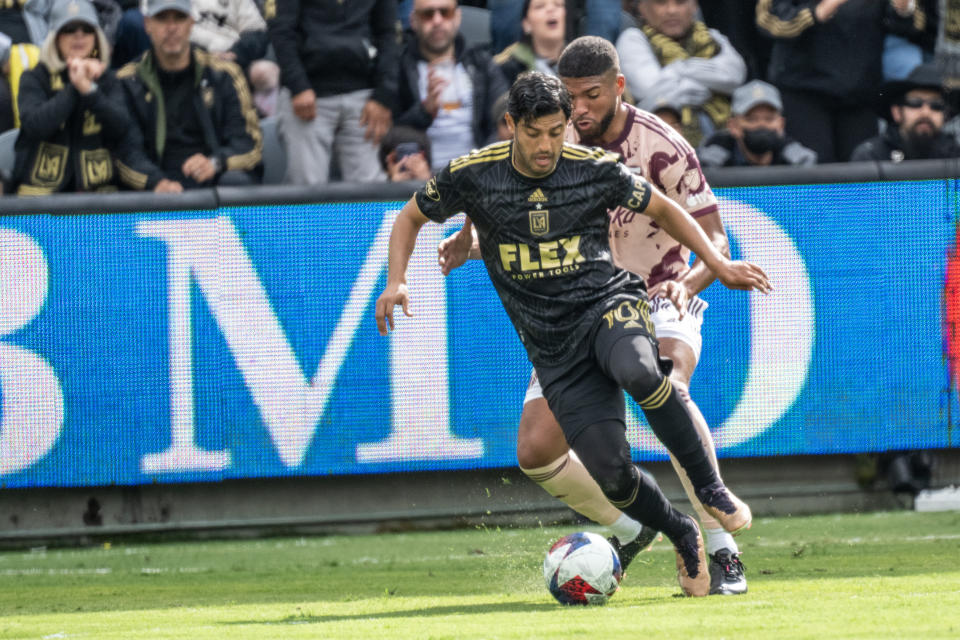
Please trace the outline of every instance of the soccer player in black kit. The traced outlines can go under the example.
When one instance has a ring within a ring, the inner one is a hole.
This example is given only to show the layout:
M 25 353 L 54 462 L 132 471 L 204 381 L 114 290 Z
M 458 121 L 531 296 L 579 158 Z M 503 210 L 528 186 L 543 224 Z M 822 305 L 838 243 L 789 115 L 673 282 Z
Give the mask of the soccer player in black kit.
M 663 532 L 675 546 L 679 581 L 686 595 L 707 596 L 710 584 L 703 542 L 696 521 L 673 508 L 656 485 L 633 466 L 625 433 L 623 388 L 638 402 L 656 435 L 683 466 L 706 508 L 724 517 L 747 507 L 719 481 L 684 406 L 663 370 L 671 365 L 659 358 L 644 283 L 640 278 L 613 265 L 608 240 L 608 209 L 621 206 L 646 214 L 700 257 L 723 284 L 731 288 L 770 291 L 768 279 L 759 266 L 723 257 L 689 215 L 606 152 L 563 142 L 571 107 L 569 95 L 560 80 L 535 71 L 521 75 L 510 90 L 506 119 L 514 137 L 454 160 L 414 195 L 397 216 L 390 237 L 387 285 L 375 304 L 378 328 L 384 336 L 393 325 L 393 310 L 397 304 L 409 315 L 405 272 L 421 226 L 429 221 L 441 222 L 464 211 L 477 229 L 481 253 L 489 275 L 539 377 L 546 398 L 567 439 L 611 503 L 645 525 Z

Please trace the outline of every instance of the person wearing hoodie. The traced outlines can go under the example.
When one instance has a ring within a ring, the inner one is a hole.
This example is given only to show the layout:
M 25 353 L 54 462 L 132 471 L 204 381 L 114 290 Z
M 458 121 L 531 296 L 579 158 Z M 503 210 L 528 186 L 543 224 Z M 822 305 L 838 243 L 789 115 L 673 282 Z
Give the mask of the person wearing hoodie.
M 17 195 L 37 195 L 74 191 L 116 191 L 122 177 L 115 168 L 115 161 L 119 155 L 136 164 L 127 154 L 134 148 L 129 132 L 131 120 L 125 108 L 121 86 L 109 68 L 109 43 L 98 22 L 96 11 L 89 0 L 58 0 L 51 14 L 51 27 L 44 40 L 37 66 L 22 75 L 18 97 L 21 116 L 20 132 L 15 147 L 15 161 L 12 185 Z

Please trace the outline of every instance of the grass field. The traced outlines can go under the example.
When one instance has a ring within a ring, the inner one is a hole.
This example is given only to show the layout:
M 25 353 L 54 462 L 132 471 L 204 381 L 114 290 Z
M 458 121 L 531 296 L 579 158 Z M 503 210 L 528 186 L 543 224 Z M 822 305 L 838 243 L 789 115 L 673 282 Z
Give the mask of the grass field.
M 576 527 L 503 530 L 483 528 L 462 531 L 152 544 L 115 543 L 87 549 L 45 549 L 0 553 L 0 638 L 178 639 L 367 638 L 511 638 L 704 638 L 745 640 L 778 638 L 960 638 L 960 513 L 893 513 L 761 519 L 741 538 L 750 591 L 741 597 L 678 598 L 672 550 L 664 540 L 634 562 L 619 592 L 606 607 L 582 608 L 557 606 L 543 586 L 540 565 L 548 543 Z

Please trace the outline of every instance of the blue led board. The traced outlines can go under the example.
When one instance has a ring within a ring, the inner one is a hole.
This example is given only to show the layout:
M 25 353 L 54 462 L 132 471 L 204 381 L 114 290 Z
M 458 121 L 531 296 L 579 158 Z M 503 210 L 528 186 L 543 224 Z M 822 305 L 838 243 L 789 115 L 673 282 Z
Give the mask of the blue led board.
M 457 225 L 425 226 L 409 271 L 413 318 L 401 318 L 391 338 L 378 336 L 373 317 L 374 302 L 385 282 L 386 246 L 397 203 L 366 203 L 268 206 L 202 211 L 71 216 L 19 216 L 0 219 L 0 484 L 7 487 L 100 485 L 513 466 L 516 428 L 530 367 L 479 262 L 444 278 L 436 268 L 436 243 Z M 947 270 L 956 235 L 952 181 L 718 189 L 734 253 L 765 266 L 777 289 L 771 296 L 728 291 L 716 284 L 707 289 L 703 356 L 691 389 L 714 431 L 721 456 L 816 454 L 956 446 L 957 394 L 951 390 L 949 367 L 953 330 Z M 661 459 L 664 454 L 632 407 L 628 430 L 638 460 Z

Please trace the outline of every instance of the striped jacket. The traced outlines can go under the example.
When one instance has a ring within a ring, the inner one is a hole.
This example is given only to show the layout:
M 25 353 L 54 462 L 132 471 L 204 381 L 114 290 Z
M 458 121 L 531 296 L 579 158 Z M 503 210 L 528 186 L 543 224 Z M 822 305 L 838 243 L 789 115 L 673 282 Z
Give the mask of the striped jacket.
M 218 160 L 221 172 L 230 170 L 251 171 L 258 168 L 262 159 L 262 138 L 257 117 L 243 73 L 234 63 L 220 60 L 201 49 L 192 48 L 195 90 L 194 101 L 201 124 L 208 155 Z M 151 189 L 163 178 L 179 179 L 175 176 L 165 176 L 160 168 L 167 137 L 167 117 L 153 53 L 148 50 L 140 59 L 129 63 L 120 69 L 117 74 L 124 86 L 127 103 L 140 132 L 144 149 L 153 166 L 132 167 L 120 161 L 118 168 L 124 181 L 144 189 Z

